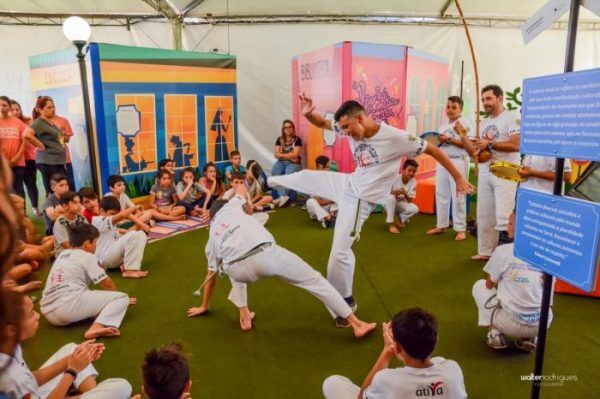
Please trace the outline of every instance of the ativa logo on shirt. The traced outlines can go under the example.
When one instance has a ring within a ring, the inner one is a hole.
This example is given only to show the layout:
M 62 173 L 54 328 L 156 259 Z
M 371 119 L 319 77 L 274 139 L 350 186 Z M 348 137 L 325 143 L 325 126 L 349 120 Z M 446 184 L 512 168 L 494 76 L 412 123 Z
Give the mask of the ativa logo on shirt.
M 439 382 L 434 382 L 428 385 L 423 385 L 418 387 L 414 394 L 418 397 L 436 397 L 440 396 L 444 394 L 443 385 L 443 381 L 437 381 Z
M 363 143 L 359 143 L 355 149 L 354 154 L 355 163 L 361 167 L 368 167 L 379 163 L 379 157 L 375 149 L 371 145 Z

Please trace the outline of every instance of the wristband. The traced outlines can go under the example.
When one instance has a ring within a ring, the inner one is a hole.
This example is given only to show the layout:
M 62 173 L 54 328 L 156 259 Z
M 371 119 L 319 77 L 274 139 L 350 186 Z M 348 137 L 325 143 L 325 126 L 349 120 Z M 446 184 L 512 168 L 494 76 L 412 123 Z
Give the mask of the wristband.
M 72 376 L 74 380 L 77 378 L 78 372 L 71 368 L 67 368 L 64 373 L 64 374 L 68 374 Z
M 493 142 L 489 142 L 486 148 L 487 150 L 492 151 L 493 149 Z

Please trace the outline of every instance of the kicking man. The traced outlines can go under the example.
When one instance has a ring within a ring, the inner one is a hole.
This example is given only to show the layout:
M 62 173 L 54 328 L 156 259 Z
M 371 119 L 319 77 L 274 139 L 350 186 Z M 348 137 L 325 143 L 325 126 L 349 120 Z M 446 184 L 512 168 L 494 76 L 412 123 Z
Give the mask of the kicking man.
M 229 201 L 217 200 L 210 208 L 211 221 L 206 251 L 209 269 L 215 271 L 222 262 L 223 269 L 235 283 L 247 283 L 254 282 L 264 277 L 277 277 L 309 292 L 319 299 L 338 316 L 346 320 L 353 329 L 355 337 L 360 338 L 376 328 L 376 323 L 365 323 L 357 318 L 350 307 L 330 283 L 298 256 L 277 245 L 272 235 L 253 217 L 245 213 L 242 208 L 246 201 L 247 190 L 244 184 L 236 187 L 234 196 Z M 239 309 L 247 307 L 246 286 L 242 289 L 232 290 L 230 299 Z M 206 310 L 200 307 L 188 309 L 188 317 L 203 314 Z
M 448 157 L 437 147 L 428 145 L 425 141 L 404 131 L 374 120 L 369 117 L 359 102 L 353 100 L 344 102 L 335 114 L 335 122 L 324 118 L 316 112 L 311 98 L 301 94 L 300 99 L 302 113 L 313 125 L 347 135 L 357 169 L 352 174 L 305 170 L 294 174 L 268 177 L 268 185 L 272 187 L 282 186 L 292 190 L 329 199 L 338 204 L 338 212 L 331 251 L 328 264 L 328 280 L 338 291 L 352 308 L 356 310 L 356 304 L 352 295 L 352 287 L 355 262 L 355 258 L 351 248 L 354 240 L 358 238 L 363 223 L 367 218 L 376 204 L 385 204 L 404 156 L 412 157 L 425 153 L 434 157 L 452 176 L 456 182 L 457 192 L 461 195 L 472 192 L 472 188 Z M 335 322 L 339 325 L 344 321 L 337 318 Z

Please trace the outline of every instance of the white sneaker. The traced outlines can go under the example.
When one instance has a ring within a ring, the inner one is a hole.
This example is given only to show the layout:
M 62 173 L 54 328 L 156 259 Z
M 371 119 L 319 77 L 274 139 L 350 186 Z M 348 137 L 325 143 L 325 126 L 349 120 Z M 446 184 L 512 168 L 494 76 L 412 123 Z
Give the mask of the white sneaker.
M 519 349 L 525 352 L 531 352 L 536 350 L 536 346 L 537 338 L 529 339 L 531 338 L 520 338 L 515 340 L 515 346 Z
M 273 205 L 276 206 L 279 204 L 280 200 L 280 198 L 276 198 L 278 199 L 273 199 L 272 202 Z
M 487 332 L 486 343 L 490 348 L 497 350 L 499 350 L 507 348 L 507 344 L 505 339 L 504 334 L 503 334 L 496 330 L 491 330 Z
M 279 197 L 278 207 L 282 207 L 288 202 L 289 198 L 289 196 L 284 196 L 286 195 Z

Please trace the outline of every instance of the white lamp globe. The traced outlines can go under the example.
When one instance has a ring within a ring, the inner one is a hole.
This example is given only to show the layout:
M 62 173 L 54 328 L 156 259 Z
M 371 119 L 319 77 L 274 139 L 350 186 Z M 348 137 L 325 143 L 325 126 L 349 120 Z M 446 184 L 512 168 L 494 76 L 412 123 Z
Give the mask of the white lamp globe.
M 66 38 L 72 42 L 79 41 L 87 42 L 90 37 L 91 33 L 91 29 L 88 23 L 83 18 L 76 16 L 71 16 L 64 21 L 63 26 L 63 32 Z

